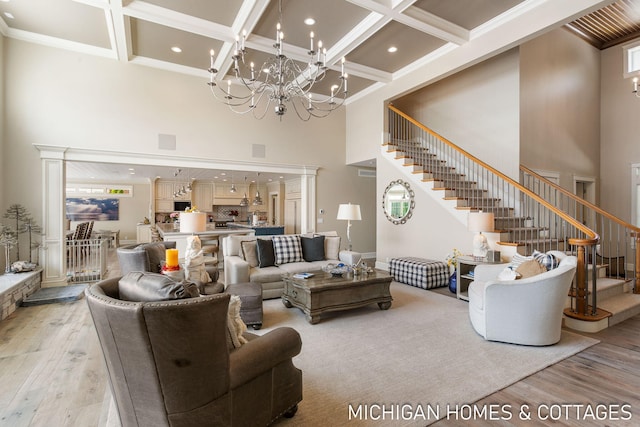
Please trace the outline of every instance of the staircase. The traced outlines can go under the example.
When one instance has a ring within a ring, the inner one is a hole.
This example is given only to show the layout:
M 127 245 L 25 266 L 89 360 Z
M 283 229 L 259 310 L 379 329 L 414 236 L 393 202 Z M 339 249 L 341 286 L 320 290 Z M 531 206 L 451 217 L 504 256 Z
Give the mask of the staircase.
M 388 138 L 383 145 L 383 155 L 391 161 L 400 163 L 411 174 L 423 183 L 425 188 L 436 200 L 445 205 L 464 222 L 468 212 L 493 212 L 495 219 L 495 232 L 500 234 L 497 244 L 508 258 L 517 252 L 527 256 L 535 250 L 542 252 L 557 250 L 578 255 L 579 266 L 565 310 L 567 327 L 590 332 L 600 330 L 640 313 L 640 295 L 632 293 L 640 290 L 640 276 L 635 248 L 640 240 L 640 230 L 625 223 L 611 233 L 612 225 L 593 213 L 593 229 L 576 219 L 577 207 L 572 212 L 571 205 L 579 206 L 580 201 L 567 202 L 566 196 L 559 197 L 559 187 L 549 192 L 543 177 L 530 178 L 533 172 L 523 167 L 527 172 L 527 179 L 521 176 L 521 180 L 532 185 L 527 186 L 504 175 L 393 107 L 389 105 Z M 633 260 L 633 266 L 630 271 L 624 260 Z M 610 214 L 605 214 L 607 219 L 615 222 Z M 625 252 L 614 249 L 623 245 Z M 533 190 L 542 188 L 546 190 L 540 193 Z

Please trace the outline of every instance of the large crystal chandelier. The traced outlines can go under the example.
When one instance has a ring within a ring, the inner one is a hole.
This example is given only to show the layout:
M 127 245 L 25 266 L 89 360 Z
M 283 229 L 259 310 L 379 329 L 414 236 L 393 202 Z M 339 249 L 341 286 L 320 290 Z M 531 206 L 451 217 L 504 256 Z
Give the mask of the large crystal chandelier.
M 219 84 L 217 77 L 218 70 L 214 68 L 215 52 L 210 50 L 211 65 L 209 69 L 210 77 L 208 84 L 215 97 L 229 106 L 232 111 L 242 114 L 250 112 L 258 119 L 262 119 L 272 105 L 277 116 L 281 118 L 287 111 L 287 105 L 291 105 L 299 118 L 306 122 L 312 117 L 325 117 L 342 105 L 347 95 L 347 83 L 348 75 L 344 72 L 346 58 L 342 58 L 340 66 L 340 76 L 335 84 L 331 86 L 330 94 L 321 95 L 313 93 L 314 85 L 324 79 L 327 73 L 326 58 L 327 49 L 322 46 L 322 40 L 314 45 L 314 33 L 310 32 L 310 49 L 308 53 L 308 62 L 303 70 L 294 60 L 283 54 L 284 33 L 281 27 L 282 17 L 281 0 L 279 6 L 280 21 L 276 28 L 275 53 L 259 68 L 251 61 L 248 65 L 245 60 L 246 49 L 245 48 L 246 32 L 236 38 L 235 49 L 232 55 L 234 80 L 241 87 L 232 89 L 231 78 L 227 79 L 226 88 Z

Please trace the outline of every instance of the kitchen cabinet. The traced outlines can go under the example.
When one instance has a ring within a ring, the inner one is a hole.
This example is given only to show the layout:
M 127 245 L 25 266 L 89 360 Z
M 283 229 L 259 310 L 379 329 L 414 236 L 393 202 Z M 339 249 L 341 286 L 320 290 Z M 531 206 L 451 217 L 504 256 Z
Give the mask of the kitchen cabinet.
M 240 201 L 244 196 L 246 194 L 249 199 L 251 199 L 249 192 L 249 184 L 235 184 L 236 192 L 231 192 L 231 184 L 221 183 L 214 183 L 214 190 L 213 205 L 230 205 L 232 206 L 239 205 Z
M 173 200 L 174 183 L 170 181 L 156 181 L 156 199 L 168 199 Z
M 210 182 L 194 182 L 193 187 L 192 196 L 193 206 L 197 207 L 201 212 L 210 212 L 214 203 L 214 184 Z
M 285 181 L 285 199 L 296 199 L 301 198 L 301 181 L 302 180 L 298 179 L 291 180 Z
M 138 224 L 136 229 L 137 233 L 137 243 L 148 243 L 152 241 L 151 230 L 151 224 Z
M 236 184 L 235 187 L 237 191 L 235 192 L 231 192 L 232 184 L 222 183 L 216 183 L 214 192 L 215 198 L 230 199 L 241 199 L 246 192 L 248 197 L 248 184 Z
M 155 211 L 161 213 L 168 213 L 173 212 L 174 208 L 174 203 L 172 199 L 156 199 L 155 204 Z

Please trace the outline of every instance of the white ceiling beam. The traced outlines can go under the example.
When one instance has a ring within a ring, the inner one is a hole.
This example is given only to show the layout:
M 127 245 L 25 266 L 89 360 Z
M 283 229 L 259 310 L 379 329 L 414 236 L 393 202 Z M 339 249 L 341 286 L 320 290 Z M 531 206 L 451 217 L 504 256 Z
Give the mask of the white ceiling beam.
M 105 16 L 107 23 L 107 27 L 112 48 L 114 51 L 119 61 L 127 62 L 131 58 L 132 48 L 131 32 L 130 27 L 130 22 L 129 18 L 124 16 L 123 11 L 122 0 L 113 0 L 109 9 L 105 9 Z
M 231 28 L 220 24 L 167 9 L 141 1 L 137 0 L 131 2 L 129 5 L 123 8 L 123 13 L 128 16 L 188 32 L 228 42 L 235 42 L 235 35 Z
M 252 32 L 269 3 L 269 0 L 245 0 L 240 8 L 232 26 L 231 30 L 234 35 L 234 38 L 229 42 L 225 42 L 215 60 L 214 67 L 219 70 L 219 76 L 225 76 L 233 65 L 232 56 L 232 52 L 235 50 L 235 35 L 241 35 L 245 29 L 247 32 L 247 39 L 245 45 L 252 48 L 267 52 L 271 50 L 254 46 L 249 43 L 249 39 L 256 36 L 250 36 Z
M 384 15 L 388 18 L 396 21 L 422 32 L 429 34 L 433 36 L 459 45 L 463 44 L 469 40 L 469 31 L 449 21 L 443 19 L 411 5 L 416 0 L 406 0 L 397 2 L 391 7 L 385 6 L 373 0 L 346 0 L 351 3 L 374 12 Z

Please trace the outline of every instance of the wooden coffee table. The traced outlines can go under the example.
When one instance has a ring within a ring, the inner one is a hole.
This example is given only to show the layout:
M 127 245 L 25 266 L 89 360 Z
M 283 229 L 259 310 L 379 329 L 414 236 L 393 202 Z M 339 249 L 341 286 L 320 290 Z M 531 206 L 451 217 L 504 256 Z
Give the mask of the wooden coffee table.
M 330 274 L 322 272 L 316 273 L 313 277 L 306 279 L 295 278 L 291 275 L 283 276 L 284 290 L 282 297 L 282 302 L 287 308 L 298 307 L 306 314 L 306 318 L 312 325 L 319 322 L 321 313 L 351 309 L 377 303 L 380 309 L 385 310 L 389 309 L 392 303 L 392 299 L 389 288 L 392 278 L 387 272 L 380 270 L 375 270 L 368 274 L 355 277 L 350 275 L 346 277 L 334 277 Z

